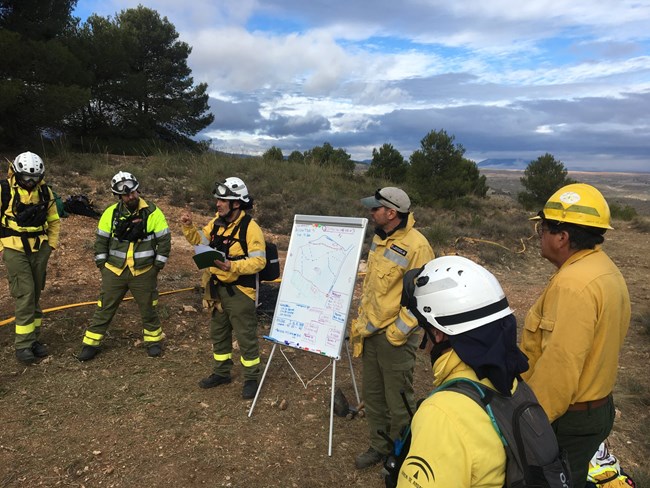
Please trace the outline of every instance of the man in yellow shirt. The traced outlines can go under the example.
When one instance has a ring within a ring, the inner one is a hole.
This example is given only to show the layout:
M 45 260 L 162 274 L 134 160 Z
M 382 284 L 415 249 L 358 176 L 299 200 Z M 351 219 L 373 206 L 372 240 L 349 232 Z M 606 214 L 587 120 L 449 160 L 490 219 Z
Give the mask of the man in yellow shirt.
M 522 376 L 530 385 L 553 425 L 560 447 L 568 452 L 574 486 L 582 488 L 586 482 L 590 460 L 613 426 L 615 412 L 611 395 L 616 378 L 619 354 L 629 326 L 631 312 L 629 292 L 622 274 L 601 248 L 606 230 L 611 229 L 609 206 L 597 188 L 584 184 L 571 184 L 562 188 L 552 195 L 536 218 L 541 244 L 541 255 L 557 267 L 546 288 L 526 316 L 521 345 L 530 362 L 530 370 Z
M 410 418 L 400 392 L 404 392 L 410 407 L 414 409 L 413 378 L 416 350 L 420 335 L 416 333 L 418 320 L 400 306 L 404 273 L 414 268 L 419 268 L 434 257 L 433 251 L 426 238 L 414 227 L 415 219 L 410 210 L 411 202 L 405 191 L 395 187 L 386 187 L 376 191 L 374 195 L 361 200 L 362 204 L 370 209 L 372 221 L 377 225 L 368 258 L 368 269 L 364 282 L 358 315 L 351 327 L 351 342 L 355 356 L 363 355 L 363 396 L 369 429 L 370 445 L 369 449 L 355 458 L 355 467 L 362 469 L 378 464 L 390 450 L 389 442 L 376 431 L 381 430 L 392 438 L 396 438 L 403 427 L 408 424 Z
M 9 169 L 8 178 L 0 182 L 0 197 L 2 201 L 2 211 L 0 217 L 0 252 L 6 265 L 11 295 L 15 300 L 16 305 L 15 346 L 17 360 L 26 364 L 30 364 L 48 355 L 47 347 L 39 341 L 43 314 L 39 303 L 41 292 L 45 287 L 47 265 L 51 252 L 58 247 L 60 228 L 60 221 L 52 191 L 44 182 L 45 167 L 41 158 L 34 153 L 24 152 L 17 156 Z

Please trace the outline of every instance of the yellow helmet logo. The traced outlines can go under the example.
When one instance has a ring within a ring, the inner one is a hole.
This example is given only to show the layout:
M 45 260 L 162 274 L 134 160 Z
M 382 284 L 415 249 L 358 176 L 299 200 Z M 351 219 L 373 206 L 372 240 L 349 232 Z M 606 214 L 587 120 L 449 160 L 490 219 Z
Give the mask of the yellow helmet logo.
M 608 229 L 613 229 L 610 225 L 610 212 L 608 204 L 600 192 L 593 186 L 580 183 L 567 185 L 561 188 L 552 195 L 546 203 L 543 209 L 544 218 L 560 222 L 571 223 L 578 225 Z

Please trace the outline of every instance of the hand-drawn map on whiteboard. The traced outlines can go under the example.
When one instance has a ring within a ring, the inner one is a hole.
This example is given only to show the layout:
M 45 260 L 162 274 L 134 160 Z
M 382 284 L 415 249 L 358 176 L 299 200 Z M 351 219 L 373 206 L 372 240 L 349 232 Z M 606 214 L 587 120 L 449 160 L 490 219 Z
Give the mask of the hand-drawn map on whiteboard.
M 268 340 L 338 359 L 345 336 L 346 324 L 355 284 L 357 271 L 367 220 L 360 218 L 296 215 L 284 268 L 278 299 Z

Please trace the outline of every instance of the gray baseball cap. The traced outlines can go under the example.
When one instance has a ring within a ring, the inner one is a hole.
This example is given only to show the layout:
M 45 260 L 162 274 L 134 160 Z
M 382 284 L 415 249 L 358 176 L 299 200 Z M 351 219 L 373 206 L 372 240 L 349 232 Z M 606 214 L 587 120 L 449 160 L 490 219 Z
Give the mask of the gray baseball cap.
M 361 199 L 361 203 L 368 208 L 383 207 L 394 209 L 402 213 L 408 213 L 411 205 L 410 197 L 404 191 L 396 187 L 384 187 L 384 188 L 376 190 L 375 195 Z

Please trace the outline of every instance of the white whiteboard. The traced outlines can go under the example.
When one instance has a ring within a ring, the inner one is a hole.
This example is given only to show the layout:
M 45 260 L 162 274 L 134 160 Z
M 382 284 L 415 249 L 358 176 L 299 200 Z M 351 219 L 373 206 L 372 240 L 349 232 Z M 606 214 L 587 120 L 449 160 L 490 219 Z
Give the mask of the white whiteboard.
M 355 286 L 357 271 L 367 224 L 367 218 L 295 215 L 294 222 L 276 306 L 269 335 L 264 338 L 280 344 L 339 359 L 345 335 L 347 320 Z

